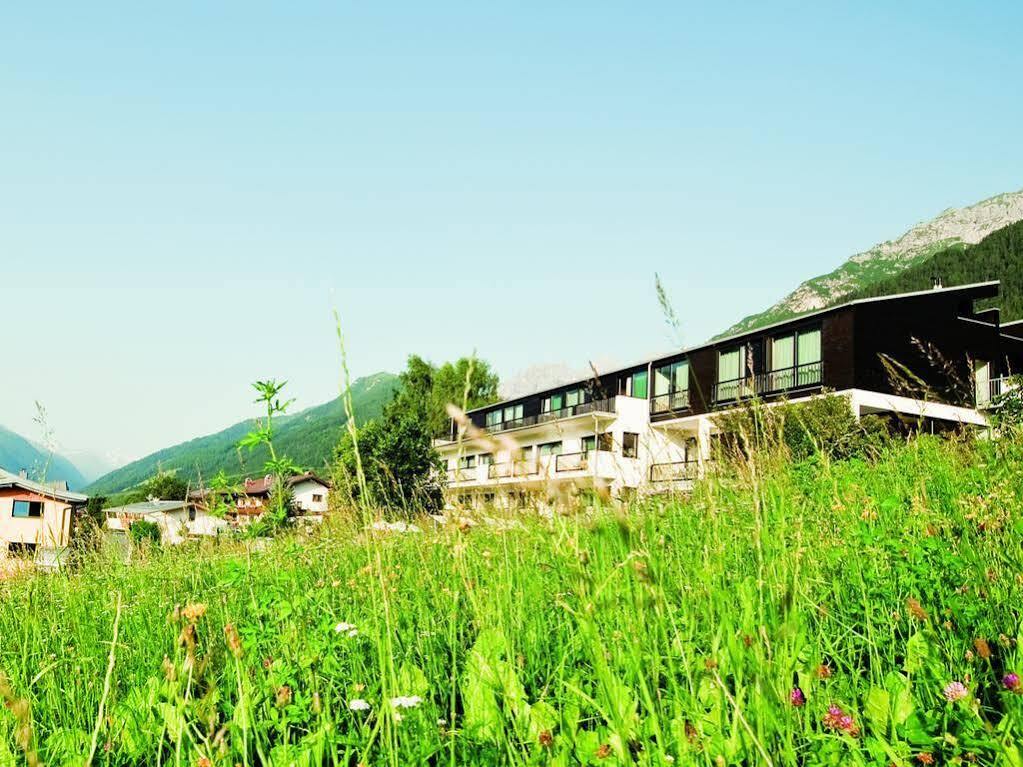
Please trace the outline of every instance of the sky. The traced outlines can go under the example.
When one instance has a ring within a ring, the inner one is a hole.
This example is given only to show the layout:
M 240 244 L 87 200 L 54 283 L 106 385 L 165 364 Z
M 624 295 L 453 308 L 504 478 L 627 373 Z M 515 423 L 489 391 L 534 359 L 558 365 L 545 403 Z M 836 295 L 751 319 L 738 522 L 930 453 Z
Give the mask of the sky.
M 0 387 L 0 423 L 33 438 L 38 400 L 63 452 L 123 462 L 255 415 L 250 381 L 285 378 L 298 407 L 317 405 L 338 393 L 340 360 L 332 310 L 340 314 L 353 376 L 401 369 L 409 352 L 440 362 L 476 351 L 506 379 L 533 364 L 585 365 L 589 359 L 631 361 L 673 347 L 655 296 L 658 273 L 683 323 L 684 343 L 697 343 L 859 252 L 949 208 L 1023 187 L 1022 4 L 1016 3 L 397 3 L 97 3 L 8 3 L 0 12 L 0 345 L 5 351 Z

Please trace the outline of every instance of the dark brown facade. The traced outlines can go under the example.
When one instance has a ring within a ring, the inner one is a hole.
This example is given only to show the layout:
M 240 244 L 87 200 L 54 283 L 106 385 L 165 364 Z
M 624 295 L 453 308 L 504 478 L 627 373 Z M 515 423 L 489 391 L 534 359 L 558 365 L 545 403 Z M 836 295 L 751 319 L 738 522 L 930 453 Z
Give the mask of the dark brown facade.
M 977 361 L 988 363 L 991 378 L 1023 372 L 1023 325 L 1002 328 L 997 310 L 974 311 L 975 301 L 998 296 L 998 282 L 991 282 L 852 302 L 741 335 L 731 337 L 648 362 L 470 412 L 471 421 L 479 428 L 487 428 L 487 413 L 512 408 L 512 415 L 529 423 L 536 423 L 548 398 L 582 388 L 584 402 L 599 406 L 602 400 L 626 393 L 650 399 L 652 420 L 712 412 L 752 397 L 769 401 L 833 390 L 859 389 L 974 407 L 974 371 Z M 654 390 L 666 380 L 655 371 L 688 361 L 688 390 L 679 385 L 666 392 Z M 518 425 L 501 419 L 506 428 Z

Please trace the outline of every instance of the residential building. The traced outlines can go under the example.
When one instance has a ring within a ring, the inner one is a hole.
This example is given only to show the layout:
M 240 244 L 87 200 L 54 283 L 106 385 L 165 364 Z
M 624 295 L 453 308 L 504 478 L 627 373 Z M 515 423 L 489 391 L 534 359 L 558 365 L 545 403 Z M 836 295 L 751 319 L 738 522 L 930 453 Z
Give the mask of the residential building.
M 86 495 L 69 491 L 66 482 L 43 483 L 29 480 L 24 472 L 17 475 L 0 469 L 0 548 L 9 553 L 31 554 L 39 561 L 48 564 L 58 564 L 61 554 L 70 543 L 73 516 L 85 506 L 88 500 Z
M 1023 323 L 1000 324 L 998 309 L 976 309 L 977 302 L 998 297 L 997 281 L 857 300 L 550 389 L 468 412 L 468 424 L 453 421 L 449 436 L 435 443 L 446 465 L 447 492 L 453 503 L 511 502 L 530 493 L 555 494 L 565 489 L 594 489 L 615 494 L 686 487 L 704 471 L 717 430 L 716 416 L 754 398 L 766 403 L 804 400 L 827 391 L 846 397 L 855 416 L 878 414 L 929 429 L 987 425 L 986 411 L 997 398 L 1010 374 L 1023 370 Z
M 228 522 L 207 513 L 190 501 L 165 500 L 151 499 L 147 501 L 104 509 L 106 529 L 115 535 L 126 535 L 133 523 L 143 520 L 157 524 L 161 530 L 161 543 L 175 545 L 181 543 L 188 539 L 217 536 L 228 527 Z
M 328 509 L 328 503 L 330 484 L 311 472 L 290 476 L 284 483 L 292 495 L 294 510 L 298 515 L 315 519 L 320 518 Z M 244 524 L 257 518 L 262 514 L 273 490 L 274 481 L 272 476 L 268 475 L 258 479 L 245 479 L 240 487 L 230 493 L 236 523 Z M 201 508 L 208 491 L 200 490 L 191 492 L 189 498 Z

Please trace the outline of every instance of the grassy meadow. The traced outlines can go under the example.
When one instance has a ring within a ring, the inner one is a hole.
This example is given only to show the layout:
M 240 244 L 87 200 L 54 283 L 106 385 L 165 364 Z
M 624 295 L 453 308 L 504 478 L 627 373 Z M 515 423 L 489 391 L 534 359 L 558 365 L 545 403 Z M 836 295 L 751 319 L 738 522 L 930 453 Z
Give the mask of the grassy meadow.
M 438 526 L 419 520 L 420 532 L 366 533 L 361 522 L 335 520 L 310 536 L 286 535 L 261 548 L 246 542 L 134 552 L 131 565 L 102 550 L 71 573 L 22 576 L 0 584 L 0 664 L 6 708 L 0 716 L 0 764 L 221 765 L 885 765 L 952 764 L 1023 765 L 1023 656 L 1021 648 L 1023 446 L 1010 442 L 970 444 L 924 437 L 887 449 L 876 462 L 810 460 L 796 465 L 768 456 L 723 471 L 688 496 L 544 518 L 529 515 Z

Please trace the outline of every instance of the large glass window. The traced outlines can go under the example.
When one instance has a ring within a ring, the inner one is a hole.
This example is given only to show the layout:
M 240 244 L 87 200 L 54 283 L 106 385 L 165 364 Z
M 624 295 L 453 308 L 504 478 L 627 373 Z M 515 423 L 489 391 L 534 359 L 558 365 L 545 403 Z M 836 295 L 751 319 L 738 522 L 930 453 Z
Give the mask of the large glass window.
M 468 456 L 464 456 L 459 459 L 459 464 L 458 468 L 463 469 L 472 469 L 476 467 L 477 455 L 470 455 Z
M 519 420 L 523 417 L 523 404 L 517 404 L 519 405 L 506 406 L 503 411 L 504 421 L 505 423 L 512 422 Z
M 583 403 L 584 399 L 584 394 L 582 389 L 574 389 L 565 393 L 565 407 L 573 407 Z
M 741 378 L 742 347 L 736 347 L 728 350 L 719 352 L 718 365 L 718 382 L 728 382 L 737 380 Z
M 496 410 L 486 413 L 485 424 L 489 427 L 499 425 L 502 420 L 502 410 Z
M 772 339 L 771 346 L 771 353 L 770 366 L 772 371 L 782 370 L 794 367 L 795 363 L 795 340 L 793 335 L 787 335 Z
M 797 334 L 797 364 L 800 366 L 816 363 L 821 361 L 821 333 L 820 328 L 808 331 L 802 331 Z

